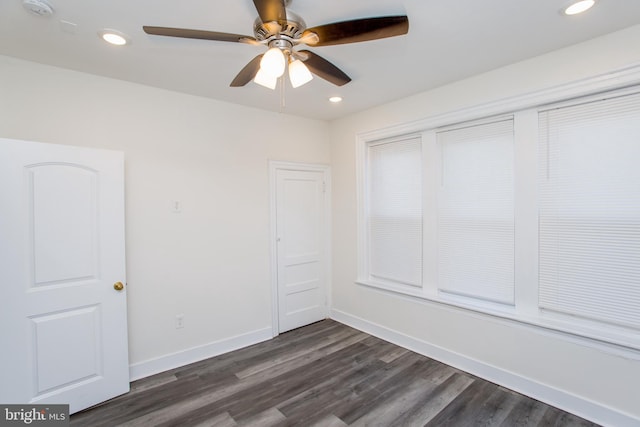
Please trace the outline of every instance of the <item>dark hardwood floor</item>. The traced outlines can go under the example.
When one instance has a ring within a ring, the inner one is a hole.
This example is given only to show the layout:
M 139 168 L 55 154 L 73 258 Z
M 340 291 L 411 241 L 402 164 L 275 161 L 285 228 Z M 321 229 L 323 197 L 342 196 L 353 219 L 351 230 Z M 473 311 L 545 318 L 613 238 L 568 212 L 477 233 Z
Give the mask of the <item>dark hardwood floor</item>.
M 306 426 L 567 426 L 595 426 L 593 423 L 379 339 L 331 320 L 327 320 L 280 335 L 276 339 L 133 382 L 130 393 L 71 416 L 71 426 Z

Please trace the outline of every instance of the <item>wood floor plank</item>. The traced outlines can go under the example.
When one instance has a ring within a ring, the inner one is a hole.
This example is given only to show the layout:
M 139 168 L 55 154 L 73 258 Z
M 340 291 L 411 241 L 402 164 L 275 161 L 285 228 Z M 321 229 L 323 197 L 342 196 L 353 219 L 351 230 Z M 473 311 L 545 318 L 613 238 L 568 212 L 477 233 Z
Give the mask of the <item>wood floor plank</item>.
M 473 425 L 473 421 L 482 403 L 486 400 L 488 395 L 494 392 L 497 386 L 488 382 L 475 380 L 470 386 L 465 389 L 448 405 L 431 420 L 426 426 L 430 427 L 468 425 Z
M 379 394 L 384 382 L 421 360 L 423 360 L 422 356 L 416 354 L 411 352 L 408 352 L 389 363 L 385 365 L 384 369 L 378 370 L 373 372 L 368 376 L 351 384 L 346 391 L 355 396 L 359 397 L 368 393 Z
M 332 414 L 326 415 L 328 416 L 323 417 L 316 422 L 307 426 L 309 427 L 347 427 L 349 426 L 340 419 Z
M 175 369 L 175 376 L 186 376 L 195 373 L 201 376 L 208 375 L 215 375 L 219 373 L 238 372 L 263 360 L 272 360 L 294 348 L 304 345 L 309 342 L 314 342 L 343 329 L 342 325 L 332 320 L 322 321 L 283 334 L 273 339 L 215 357 L 216 363 L 212 363 L 210 358 L 187 366 Z
M 381 357 L 380 358 L 383 362 L 388 363 L 389 363 L 401 356 L 407 353 L 409 350 L 396 346 L 391 346 L 391 347 L 387 353 Z
M 304 421 L 311 422 L 308 415 L 318 413 L 323 416 L 333 410 L 337 406 L 343 402 L 342 396 L 352 395 L 352 388 L 354 384 L 358 384 L 373 376 L 377 372 L 384 369 L 384 364 L 371 353 L 368 358 L 366 350 L 359 354 L 360 358 L 345 369 L 339 372 L 333 369 L 330 375 L 326 375 L 324 381 L 281 403 L 279 408 L 288 418 L 300 423 Z
M 130 393 L 133 394 L 141 392 L 157 387 L 161 387 L 178 380 L 178 378 L 173 372 L 168 374 L 160 374 L 145 378 L 136 382 L 132 383 Z
M 216 401 L 215 409 L 219 411 L 227 411 L 239 423 L 259 413 L 277 405 L 284 400 L 300 393 L 315 383 L 315 379 L 325 373 L 330 369 L 341 369 L 341 366 L 351 364 L 349 356 L 361 351 L 357 342 L 344 348 L 342 354 L 331 352 L 327 355 L 318 359 L 308 359 L 308 364 L 301 364 L 294 360 L 286 365 L 291 369 L 284 371 L 275 369 L 261 372 L 245 379 L 240 383 L 251 386 L 236 388 L 233 393 L 229 393 L 223 398 Z M 195 419 L 212 415 L 213 408 L 203 407 L 190 415 Z
M 406 383 L 406 388 L 403 392 L 393 396 L 389 399 L 380 403 L 369 412 L 350 424 L 356 426 L 383 425 L 391 425 L 401 423 L 398 425 L 423 425 L 426 421 L 428 417 L 419 415 L 411 419 L 410 417 L 414 416 L 425 407 L 425 402 L 430 401 L 429 396 L 433 395 L 435 390 L 450 377 L 455 374 L 456 371 L 445 365 L 438 362 L 432 361 L 433 362 L 424 372 L 429 374 L 418 375 Z
M 360 341 L 366 338 L 366 334 L 358 332 L 346 336 L 328 345 L 324 345 L 310 353 L 304 351 L 299 354 L 300 357 L 291 359 L 287 358 L 276 358 L 270 361 L 272 363 L 260 363 L 260 369 L 250 375 L 244 377 L 241 379 L 249 379 L 256 376 L 263 378 L 273 378 L 311 363 L 315 361 L 331 355 Z
M 183 418 L 195 411 L 218 402 L 224 393 L 219 390 L 214 392 L 204 394 L 200 396 L 192 398 L 180 400 L 175 403 L 120 424 L 124 427 L 134 427 L 157 426 L 173 420 L 177 418 Z
M 360 405 L 351 405 L 335 412 L 340 418 L 348 424 L 350 424 L 369 413 L 373 411 L 380 405 L 384 405 L 385 402 L 392 400 L 405 393 L 407 384 L 411 383 L 415 378 L 420 376 L 420 373 L 430 368 L 435 361 L 413 354 L 419 358 L 408 367 L 398 370 L 394 374 L 386 376 L 382 381 L 375 384 L 366 384 L 368 387 L 359 395 Z
M 311 386 L 317 377 L 325 373 L 329 369 L 339 369 L 341 363 L 350 364 L 349 356 L 361 351 L 357 345 L 360 337 L 352 336 L 337 342 L 329 349 L 325 348 L 317 351 L 318 360 L 304 356 L 297 360 L 291 360 L 285 363 L 278 362 L 271 370 L 262 370 L 225 390 L 224 396 L 216 396 L 216 408 L 220 411 L 227 411 L 239 422 L 280 403 L 292 395 L 298 394 Z M 191 415 L 197 419 L 200 416 L 211 416 L 213 408 L 203 407 Z M 343 350 L 342 354 L 336 354 L 338 349 Z M 297 381 L 291 381 L 292 376 Z
M 195 424 L 191 427 L 235 427 L 239 425 L 235 421 L 229 414 L 225 412 L 214 417 L 203 421 L 197 424 Z
M 347 346 L 354 342 L 363 341 L 367 336 L 354 330 L 343 330 L 327 336 L 319 340 L 312 345 L 295 348 L 290 348 L 281 355 L 264 360 L 262 363 L 255 363 L 244 369 L 236 372 L 236 376 L 241 379 L 245 378 L 256 373 L 271 369 L 276 365 L 283 364 L 316 352 L 322 349 L 330 349 L 337 350 L 341 347 L 334 344 L 340 342 L 342 346 Z
M 500 387 L 495 387 L 495 389 L 473 413 L 473 426 L 496 426 L 501 424 L 508 415 L 515 405 L 518 399 L 515 395 Z
M 209 387 L 196 376 L 189 376 L 164 387 L 156 387 L 141 393 L 129 393 L 111 400 L 104 404 L 90 410 L 81 412 L 71 417 L 69 424 L 81 426 L 90 425 L 96 427 L 118 425 L 129 420 L 160 409 L 175 402 L 177 398 L 186 400 L 206 391 Z
M 279 426 L 283 425 L 286 421 L 286 417 L 276 408 L 272 407 L 250 418 L 239 424 L 239 426 L 244 427 L 266 427 Z
M 235 419 L 252 415 L 256 411 L 263 410 L 270 406 L 276 406 L 293 396 L 298 395 L 308 388 L 317 383 L 318 379 L 326 376 L 327 372 L 340 371 L 349 367 L 352 363 L 351 357 L 362 352 L 362 346 L 356 342 L 338 352 L 332 352 L 318 359 L 311 359 L 312 363 L 301 364 L 297 367 L 263 384 L 260 390 L 255 390 L 248 395 L 252 405 L 247 405 L 245 399 L 239 400 L 231 406 L 230 412 Z M 292 378 L 297 379 L 292 382 Z
M 531 399 L 524 398 L 519 400 L 519 401 L 501 424 L 500 427 L 515 427 L 538 426 L 547 409 L 547 405 L 541 402 Z
M 364 427 L 374 425 L 392 425 L 405 414 L 410 412 L 423 401 L 425 395 L 433 391 L 437 385 L 425 379 L 419 378 L 406 384 L 403 392 L 393 395 L 388 399 L 381 401 L 371 410 L 354 421 L 350 425 L 356 427 Z
M 588 421 L 553 407 L 547 406 L 544 414 L 538 425 L 541 427 L 592 427 L 594 424 Z
M 70 426 L 103 427 L 125 426 L 182 427 L 292 426 L 313 427 L 378 426 L 493 426 L 514 427 L 521 426 L 592 427 L 596 425 L 578 417 L 485 381 L 454 368 L 331 320 L 326 320 L 280 335 L 274 339 L 134 382 L 129 393 L 71 416 Z
M 454 373 L 423 398 L 421 404 L 415 406 L 412 410 L 408 411 L 399 417 L 397 421 L 398 425 L 416 426 L 418 425 L 422 426 L 428 423 L 453 401 L 468 387 L 476 380 L 464 374 Z

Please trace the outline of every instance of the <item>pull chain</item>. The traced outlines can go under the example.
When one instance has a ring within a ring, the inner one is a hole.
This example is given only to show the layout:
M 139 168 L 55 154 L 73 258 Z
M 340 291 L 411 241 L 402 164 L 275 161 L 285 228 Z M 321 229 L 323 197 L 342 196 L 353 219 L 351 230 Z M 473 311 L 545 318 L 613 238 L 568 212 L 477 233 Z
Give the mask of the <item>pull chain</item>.
M 285 81 L 282 75 L 279 79 L 280 87 L 280 113 L 282 113 L 286 106 L 285 99 Z

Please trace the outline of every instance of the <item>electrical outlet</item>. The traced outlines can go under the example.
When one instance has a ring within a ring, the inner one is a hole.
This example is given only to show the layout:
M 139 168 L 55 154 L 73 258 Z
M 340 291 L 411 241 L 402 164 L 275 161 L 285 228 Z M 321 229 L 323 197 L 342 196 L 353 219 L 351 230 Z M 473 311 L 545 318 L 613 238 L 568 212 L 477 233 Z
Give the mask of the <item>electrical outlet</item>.
M 178 329 L 184 328 L 184 314 L 177 314 L 175 318 L 175 328 Z

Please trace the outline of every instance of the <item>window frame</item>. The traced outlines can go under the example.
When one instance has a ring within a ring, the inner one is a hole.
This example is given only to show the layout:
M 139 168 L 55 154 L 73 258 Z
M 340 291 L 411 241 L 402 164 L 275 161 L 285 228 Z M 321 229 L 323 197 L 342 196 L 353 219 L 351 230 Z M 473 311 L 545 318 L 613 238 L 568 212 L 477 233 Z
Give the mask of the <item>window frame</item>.
M 545 333 L 558 334 L 585 345 L 598 347 L 610 352 L 640 352 L 640 329 L 620 327 L 542 310 L 538 307 L 538 200 L 537 180 L 538 160 L 538 113 L 542 111 L 628 93 L 640 92 L 640 64 L 580 81 L 519 96 L 391 127 L 357 134 L 356 141 L 357 200 L 358 214 L 358 275 L 355 282 L 359 285 L 397 294 L 431 304 L 443 305 L 455 310 L 462 310 L 506 322 L 514 322 L 535 328 Z M 461 123 L 490 120 L 506 115 L 513 116 L 514 122 L 515 218 L 515 303 L 513 307 L 454 295 L 444 295 L 438 292 L 435 260 L 437 255 L 436 240 L 436 209 L 429 208 L 437 203 L 436 192 L 432 184 L 438 172 L 436 133 L 439 129 L 451 127 Z M 363 237 L 363 201 L 366 196 L 365 151 L 368 143 L 387 138 L 395 138 L 418 133 L 422 135 L 423 172 L 423 287 L 411 289 L 368 281 L 366 265 L 363 260 L 367 242 Z

